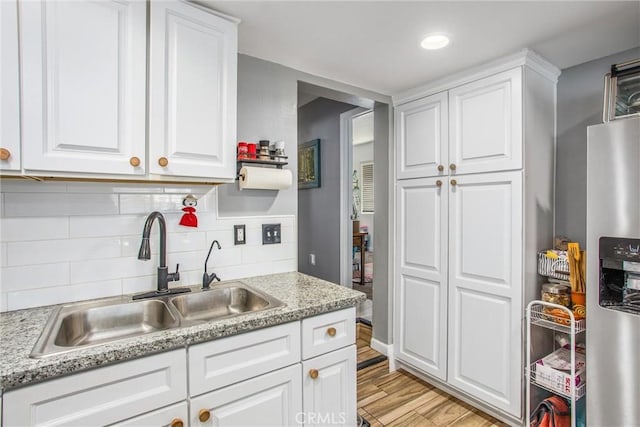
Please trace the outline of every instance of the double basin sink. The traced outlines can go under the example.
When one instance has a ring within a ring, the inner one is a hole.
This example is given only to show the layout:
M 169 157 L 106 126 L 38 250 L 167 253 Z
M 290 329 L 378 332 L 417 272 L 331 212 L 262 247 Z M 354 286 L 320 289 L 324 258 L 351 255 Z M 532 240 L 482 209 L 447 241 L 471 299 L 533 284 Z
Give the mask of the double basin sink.
M 241 282 L 233 282 L 213 287 L 205 291 L 134 301 L 116 300 L 112 299 L 89 303 L 81 303 L 64 305 L 52 313 L 30 356 L 34 358 L 38 358 L 111 342 L 120 339 L 144 335 L 149 333 L 221 319 L 283 306 L 282 302 L 268 295 L 254 289 Z

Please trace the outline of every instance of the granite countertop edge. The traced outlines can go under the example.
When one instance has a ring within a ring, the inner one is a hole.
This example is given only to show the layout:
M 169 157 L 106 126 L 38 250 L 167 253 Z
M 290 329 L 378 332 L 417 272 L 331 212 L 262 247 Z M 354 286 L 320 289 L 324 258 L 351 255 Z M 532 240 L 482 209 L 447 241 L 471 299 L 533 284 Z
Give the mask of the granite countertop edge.
M 254 313 L 161 331 L 38 359 L 31 359 L 29 355 L 48 319 L 57 306 L 40 307 L 0 314 L 0 393 L 19 387 L 111 364 L 129 360 L 259 329 L 302 319 L 308 317 L 354 306 L 366 298 L 363 293 L 297 272 L 291 272 L 228 281 L 239 281 L 284 301 L 285 306 Z

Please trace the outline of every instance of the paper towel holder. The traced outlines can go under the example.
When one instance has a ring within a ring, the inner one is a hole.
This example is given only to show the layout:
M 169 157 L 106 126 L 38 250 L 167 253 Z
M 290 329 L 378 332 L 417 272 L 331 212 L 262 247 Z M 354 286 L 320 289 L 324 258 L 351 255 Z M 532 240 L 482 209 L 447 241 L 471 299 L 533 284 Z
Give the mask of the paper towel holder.
M 237 173 L 236 178 L 240 185 L 240 190 L 244 189 L 243 188 L 242 182 L 248 179 L 243 173 L 243 168 L 248 167 L 245 169 L 260 169 L 279 170 L 283 170 L 283 166 L 289 164 L 285 161 L 273 160 L 247 159 L 239 159 L 237 162 Z M 260 186 L 250 186 L 246 188 L 250 189 L 274 190 L 278 191 L 281 189 L 288 188 L 292 184 L 290 183 L 284 187 L 276 188 L 268 186 L 262 187 Z M 286 160 L 287 156 L 276 156 Z M 255 185 L 255 183 L 250 184 Z

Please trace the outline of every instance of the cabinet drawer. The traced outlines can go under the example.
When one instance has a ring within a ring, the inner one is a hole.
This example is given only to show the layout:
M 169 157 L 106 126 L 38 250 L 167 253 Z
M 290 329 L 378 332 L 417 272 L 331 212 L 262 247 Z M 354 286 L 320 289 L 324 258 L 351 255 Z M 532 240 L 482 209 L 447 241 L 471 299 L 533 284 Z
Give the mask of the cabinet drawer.
M 3 426 L 70 426 L 107 425 L 183 400 L 186 394 L 186 369 L 185 350 L 180 349 L 72 375 L 9 391 L 4 394 Z
M 189 387 L 190 395 L 194 396 L 260 375 L 264 373 L 296 363 L 300 361 L 300 322 L 292 322 L 281 325 L 196 345 L 189 348 Z
M 354 306 L 353 308 L 338 311 L 303 319 L 302 324 L 302 355 L 305 360 L 355 343 L 355 314 L 356 310 Z
M 178 421 L 182 421 L 183 425 L 188 426 L 188 405 L 186 401 L 184 401 L 177 404 L 162 408 L 152 412 L 111 425 L 111 427 L 166 427 L 171 426 L 174 420 Z

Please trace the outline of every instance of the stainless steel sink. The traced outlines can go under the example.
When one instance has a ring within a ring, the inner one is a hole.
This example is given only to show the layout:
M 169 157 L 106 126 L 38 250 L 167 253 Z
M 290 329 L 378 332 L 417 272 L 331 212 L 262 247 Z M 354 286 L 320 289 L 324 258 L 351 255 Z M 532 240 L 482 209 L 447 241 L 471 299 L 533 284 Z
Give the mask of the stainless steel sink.
M 133 301 L 123 298 L 114 298 L 91 303 L 67 304 L 55 310 L 49 319 L 30 356 L 35 359 L 107 343 L 121 339 L 144 335 L 150 333 L 258 311 L 283 306 L 282 302 L 268 295 L 247 286 L 240 282 L 231 282 L 213 287 L 209 290 L 190 293 L 176 296 Z
M 66 352 L 81 347 L 95 346 L 116 340 L 168 329 L 179 326 L 179 320 L 163 300 L 152 300 L 118 303 L 111 301 L 92 304 L 79 304 L 65 305 L 52 315 L 30 356 L 36 358 L 51 354 Z
M 240 282 L 233 282 L 222 286 L 218 286 L 206 291 L 181 295 L 170 299 L 170 303 L 176 308 L 182 318 L 188 321 L 197 321 L 219 319 L 256 311 L 283 306 L 282 302 L 272 297 L 250 288 Z

